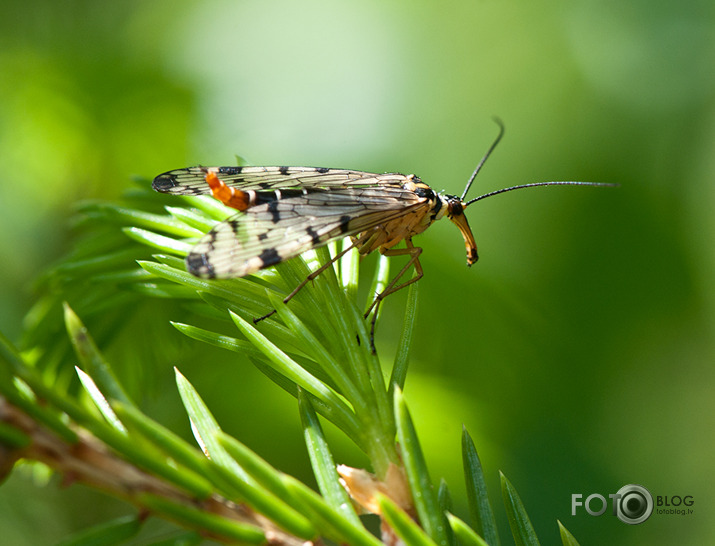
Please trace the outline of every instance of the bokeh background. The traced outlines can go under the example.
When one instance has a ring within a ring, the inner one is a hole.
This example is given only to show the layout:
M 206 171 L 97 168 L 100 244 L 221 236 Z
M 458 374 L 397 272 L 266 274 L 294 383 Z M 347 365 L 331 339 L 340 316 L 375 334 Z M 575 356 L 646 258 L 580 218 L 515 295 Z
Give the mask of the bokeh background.
M 0 329 L 14 339 L 21 335 L 23 317 L 36 297 L 31 280 L 70 249 L 72 205 L 83 198 L 118 199 L 134 175 L 147 176 L 186 165 L 234 164 L 236 153 L 254 164 L 311 165 L 418 174 L 435 189 L 457 194 L 498 130 L 490 117 L 497 115 L 506 122 L 507 134 L 473 187 L 474 195 L 514 184 L 547 180 L 587 180 L 620 183 L 619 189 L 553 188 L 516 192 L 483 201 L 468 210 L 482 260 L 468 270 L 460 234 L 446 221 L 417 238 L 424 251 L 416 341 L 406 391 L 434 478 L 444 477 L 451 486 L 457 514 L 466 515 L 459 443 L 462 423 L 472 432 L 487 473 L 506 544 L 509 540 L 497 482 L 500 468 L 518 489 L 544 545 L 558 541 L 557 517 L 585 544 L 703 544 L 715 542 L 713 459 L 715 446 L 715 6 L 711 0 L 449 2 L 363 1 L 97 1 L 3 0 L 0 21 Z M 283 470 L 311 479 L 295 402 L 235 355 L 210 351 L 166 330 L 173 347 L 157 347 L 156 376 L 143 394 L 147 410 L 189 436 L 172 383 L 174 363 L 193 381 L 225 428 Z M 132 509 L 78 485 L 41 487 L 17 473 L 0 488 L 0 524 L 6 545 L 51 544 L 69 533 Z M 628 526 L 611 516 L 570 515 L 572 493 L 609 495 L 628 483 L 644 484 L 655 495 L 693 495 L 693 516 L 653 515 L 644 525 Z M 387 300 L 377 346 L 388 362 L 399 332 L 404 294 Z M 354 448 L 331 430 L 340 462 L 365 464 Z

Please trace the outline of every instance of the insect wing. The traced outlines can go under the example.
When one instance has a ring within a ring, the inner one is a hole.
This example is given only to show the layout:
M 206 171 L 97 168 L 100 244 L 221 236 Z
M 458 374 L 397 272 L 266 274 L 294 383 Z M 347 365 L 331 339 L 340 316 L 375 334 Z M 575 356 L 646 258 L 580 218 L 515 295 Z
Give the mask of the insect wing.
M 381 184 L 372 179 L 370 183 L 363 182 L 358 188 L 344 185 L 327 187 L 304 186 L 296 189 L 298 193 L 292 193 L 286 188 L 276 191 L 273 184 L 270 189 L 258 191 L 260 204 L 255 205 L 219 224 L 197 243 L 187 258 L 188 269 L 193 275 L 209 278 L 226 278 L 241 277 L 298 255 L 335 239 L 359 234 L 425 205 L 425 201 L 414 193 L 403 189 L 401 183 L 406 178 L 402 175 L 391 175 L 391 182 Z M 400 184 L 394 179 L 400 176 Z
M 272 191 L 286 189 L 317 188 L 329 189 L 350 186 L 369 186 L 377 184 L 398 184 L 406 179 L 405 175 L 389 174 L 380 175 L 361 171 L 308 167 L 288 167 L 271 166 L 267 167 L 192 167 L 170 171 L 155 177 L 152 188 L 159 192 L 177 195 L 203 195 L 212 193 L 205 180 L 207 172 L 214 172 L 225 185 L 245 191 Z

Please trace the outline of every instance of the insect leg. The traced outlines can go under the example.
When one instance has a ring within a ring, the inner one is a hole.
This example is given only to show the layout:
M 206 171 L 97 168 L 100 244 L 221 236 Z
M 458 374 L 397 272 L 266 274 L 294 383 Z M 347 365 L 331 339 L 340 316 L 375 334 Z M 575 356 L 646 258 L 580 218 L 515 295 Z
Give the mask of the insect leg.
M 374 339 L 375 326 L 379 307 L 380 304 L 385 297 L 398 291 L 421 279 L 423 275 L 423 270 L 419 261 L 419 257 L 422 251 L 422 248 L 414 246 L 410 238 L 405 240 L 406 248 L 394 249 L 389 249 L 383 252 L 383 255 L 388 256 L 410 255 L 410 259 L 383 291 L 376 295 L 374 300 L 366 312 L 364 318 L 368 317 L 371 311 L 373 312 L 371 323 L 370 341 L 373 353 L 375 352 Z M 412 278 L 396 286 L 397 282 L 407 271 L 413 265 L 417 274 Z
M 345 255 L 350 250 L 362 244 L 362 240 L 355 239 L 349 246 L 343 249 L 334 257 L 328 262 L 309 274 L 290 294 L 283 299 L 283 303 L 286 304 L 309 282 L 315 279 L 324 271 Z M 254 324 L 255 324 L 271 316 L 277 312 L 276 309 L 274 309 L 264 316 L 253 319 Z

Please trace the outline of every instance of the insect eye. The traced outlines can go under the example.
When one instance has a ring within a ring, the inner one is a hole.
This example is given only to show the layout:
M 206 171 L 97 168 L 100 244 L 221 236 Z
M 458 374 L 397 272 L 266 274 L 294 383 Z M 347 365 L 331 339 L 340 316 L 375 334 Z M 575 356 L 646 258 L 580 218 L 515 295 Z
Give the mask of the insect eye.
M 448 196 L 448 216 L 459 216 L 463 214 L 463 207 L 461 199 L 454 196 Z

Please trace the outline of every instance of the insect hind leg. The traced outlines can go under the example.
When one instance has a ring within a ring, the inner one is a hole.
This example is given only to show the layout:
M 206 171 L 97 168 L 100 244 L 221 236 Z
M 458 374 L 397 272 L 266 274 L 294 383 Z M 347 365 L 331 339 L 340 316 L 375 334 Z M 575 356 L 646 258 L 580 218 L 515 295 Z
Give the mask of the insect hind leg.
M 311 273 L 290 293 L 283 299 L 283 303 L 286 304 L 303 288 L 311 281 L 315 279 L 329 267 L 333 265 L 338 260 L 344 256 L 348 252 L 361 244 L 361 240 L 355 239 L 350 245 L 345 248 L 329 261 Z M 274 308 L 266 315 L 253 319 L 253 323 L 255 324 L 270 317 L 278 311 Z
M 384 290 L 377 295 L 365 313 L 363 318 L 367 318 L 372 313 L 370 336 L 370 342 L 373 354 L 375 354 L 374 335 L 379 307 L 384 298 L 406 287 L 422 278 L 423 274 L 423 270 L 419 261 L 419 257 L 422 251 L 422 248 L 414 246 L 410 238 L 405 240 L 406 248 L 394 249 L 389 249 L 383 252 L 383 255 L 390 256 L 409 255 L 410 259 L 408 261 L 396 276 L 390 282 Z M 398 282 L 412 265 L 417 273 L 410 279 L 399 284 Z

